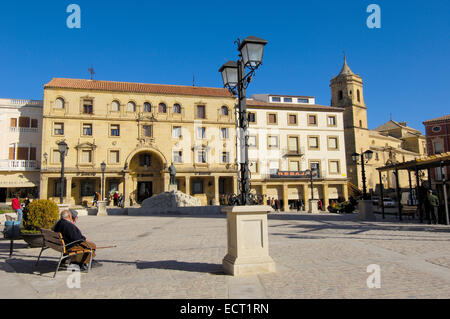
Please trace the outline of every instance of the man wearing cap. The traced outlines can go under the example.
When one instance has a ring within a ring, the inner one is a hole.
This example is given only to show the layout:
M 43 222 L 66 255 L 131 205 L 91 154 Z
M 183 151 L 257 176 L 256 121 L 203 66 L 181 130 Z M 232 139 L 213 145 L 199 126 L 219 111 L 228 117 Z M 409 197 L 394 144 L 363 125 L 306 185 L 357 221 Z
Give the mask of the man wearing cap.
M 78 215 L 76 211 L 65 210 L 61 214 L 61 219 L 57 222 L 53 228 L 53 231 L 61 233 L 66 244 L 78 242 L 74 244 L 67 247 L 67 251 L 74 252 L 88 248 L 92 248 L 93 252 L 92 258 L 94 259 L 96 255 L 95 254 L 96 245 L 92 242 L 89 242 L 87 238 L 83 236 L 80 230 L 75 224 L 78 218 Z M 90 253 L 85 253 L 77 255 L 71 257 L 70 262 L 73 263 L 78 264 L 82 270 L 87 270 L 90 257 Z M 91 266 L 93 268 L 102 266 L 102 264 L 96 261 L 92 260 Z
M 429 210 L 430 214 L 429 224 L 433 223 L 434 224 L 438 224 L 438 214 L 439 202 L 439 198 L 435 195 L 434 195 L 432 190 L 429 190 L 428 193 L 427 200 L 429 204 Z

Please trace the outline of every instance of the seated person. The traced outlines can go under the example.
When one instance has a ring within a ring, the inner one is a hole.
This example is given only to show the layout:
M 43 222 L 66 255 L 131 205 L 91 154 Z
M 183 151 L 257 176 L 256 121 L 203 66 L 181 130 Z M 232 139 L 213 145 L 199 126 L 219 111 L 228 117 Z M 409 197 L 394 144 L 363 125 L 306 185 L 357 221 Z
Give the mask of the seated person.
M 55 225 L 52 230 L 61 233 L 63 238 L 66 245 L 78 241 L 80 241 L 67 247 L 67 251 L 74 252 L 82 250 L 86 248 L 93 248 L 93 254 L 92 258 L 95 258 L 95 253 L 96 245 L 88 240 L 81 232 L 75 224 L 77 220 L 77 214 L 75 211 L 72 213 L 68 210 L 61 212 L 61 218 Z M 74 263 L 79 265 L 81 270 L 87 270 L 90 257 L 90 253 L 85 253 L 77 255 L 71 257 L 69 262 Z M 102 264 L 96 261 L 92 260 L 91 268 L 103 266 Z

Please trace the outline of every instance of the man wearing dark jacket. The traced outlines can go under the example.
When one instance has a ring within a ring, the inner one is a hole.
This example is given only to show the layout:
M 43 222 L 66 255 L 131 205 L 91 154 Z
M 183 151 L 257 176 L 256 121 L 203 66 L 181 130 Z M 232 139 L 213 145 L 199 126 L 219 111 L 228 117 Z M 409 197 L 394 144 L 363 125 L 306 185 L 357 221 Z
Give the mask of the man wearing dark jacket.
M 95 254 L 96 245 L 88 240 L 85 236 L 84 237 L 79 229 L 74 223 L 72 219 L 72 215 L 70 211 L 66 210 L 61 213 L 61 219 L 57 222 L 52 230 L 61 234 L 66 245 L 70 245 L 66 249 L 71 252 L 74 252 L 88 248 L 92 248 L 93 252 L 92 258 L 94 259 L 96 255 Z M 87 270 L 90 257 L 90 253 L 85 253 L 71 257 L 71 262 L 75 263 L 80 265 L 81 270 Z M 92 261 L 91 267 L 98 267 L 103 265 L 93 260 Z

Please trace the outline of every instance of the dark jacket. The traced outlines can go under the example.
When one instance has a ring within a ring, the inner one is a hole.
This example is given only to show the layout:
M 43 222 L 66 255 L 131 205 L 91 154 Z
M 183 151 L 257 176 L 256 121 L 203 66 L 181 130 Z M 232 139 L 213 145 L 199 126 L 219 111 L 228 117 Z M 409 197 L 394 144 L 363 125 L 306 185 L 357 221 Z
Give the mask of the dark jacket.
M 82 234 L 78 227 L 76 226 L 71 222 L 64 219 L 60 219 L 55 225 L 53 228 L 53 231 L 61 233 L 63 237 L 64 241 L 66 245 L 79 240 L 85 241 L 86 239 Z M 67 248 L 70 248 L 75 245 L 71 245 Z

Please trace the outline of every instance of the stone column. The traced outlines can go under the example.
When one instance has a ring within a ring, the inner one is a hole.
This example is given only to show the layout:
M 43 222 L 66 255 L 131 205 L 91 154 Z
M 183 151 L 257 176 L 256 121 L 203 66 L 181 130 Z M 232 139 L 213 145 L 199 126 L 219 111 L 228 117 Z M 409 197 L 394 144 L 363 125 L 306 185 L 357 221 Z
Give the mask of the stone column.
M 124 175 L 123 182 L 123 188 L 124 190 L 123 195 L 125 200 L 124 203 L 125 204 L 124 207 L 130 207 L 130 195 L 132 195 L 133 189 L 133 182 L 132 178 L 129 173 L 125 173 Z M 134 202 L 135 204 L 136 198 L 133 197 L 133 204 Z
M 263 205 L 267 205 L 267 186 L 264 182 L 261 186 L 261 195 L 263 195 Z
M 287 212 L 288 210 L 289 212 L 288 195 L 288 186 L 287 184 L 283 184 L 282 192 L 283 204 L 283 211 Z
M 186 186 L 185 187 L 186 193 L 187 195 L 191 195 L 190 182 L 190 176 L 186 176 L 185 179 Z
M 311 190 L 309 185 L 308 184 L 304 184 L 303 187 L 304 193 L 303 191 L 303 196 L 305 207 L 305 211 L 309 211 L 309 202 L 310 194 Z
M 219 176 L 214 176 L 214 181 L 215 201 L 215 205 L 220 205 L 219 188 Z
M 238 184 L 237 179 L 234 175 L 233 180 L 233 192 L 234 194 L 238 194 Z
M 348 184 L 346 183 L 342 185 L 342 193 L 345 200 L 346 201 L 348 201 L 349 197 L 348 192 Z
M 170 174 L 167 172 L 162 173 L 164 174 L 164 186 L 163 188 L 164 192 L 168 192 L 169 191 L 170 179 Z
M 329 199 L 328 184 L 324 184 L 323 187 L 323 198 L 324 196 L 323 203 L 323 208 L 326 212 L 329 205 Z
M 40 187 L 39 198 L 42 199 L 47 199 L 48 197 L 48 177 L 41 174 L 40 181 Z
M 70 205 L 72 205 L 74 204 L 72 200 L 72 177 L 66 176 L 66 195 L 65 202 Z

